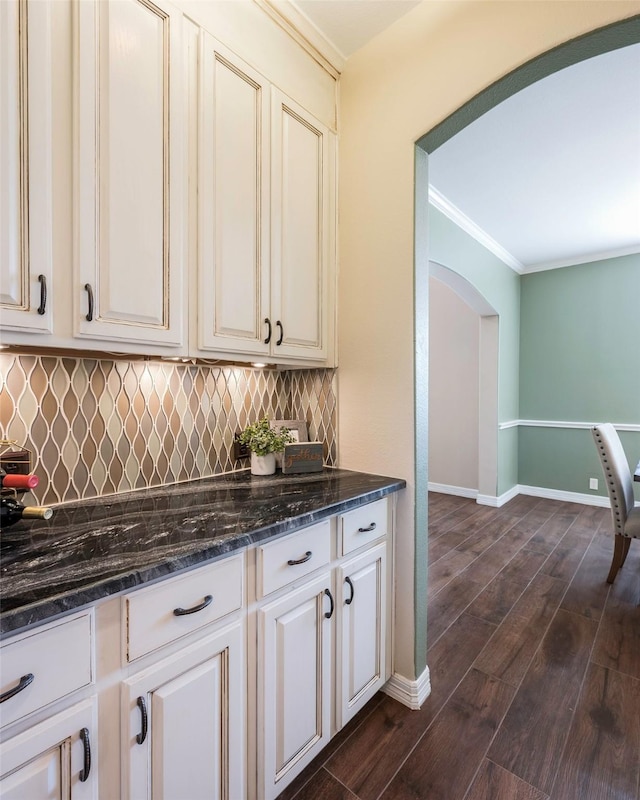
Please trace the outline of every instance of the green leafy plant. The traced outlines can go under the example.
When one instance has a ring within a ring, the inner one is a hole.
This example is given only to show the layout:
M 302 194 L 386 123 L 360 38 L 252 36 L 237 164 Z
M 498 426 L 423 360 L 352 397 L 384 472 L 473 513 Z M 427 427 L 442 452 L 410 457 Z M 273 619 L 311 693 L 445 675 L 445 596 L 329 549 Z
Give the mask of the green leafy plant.
M 266 415 L 264 418 L 249 426 L 239 435 L 239 441 L 247 446 L 251 451 L 260 456 L 282 451 L 287 443 L 294 441 L 291 432 L 286 428 L 273 428 Z

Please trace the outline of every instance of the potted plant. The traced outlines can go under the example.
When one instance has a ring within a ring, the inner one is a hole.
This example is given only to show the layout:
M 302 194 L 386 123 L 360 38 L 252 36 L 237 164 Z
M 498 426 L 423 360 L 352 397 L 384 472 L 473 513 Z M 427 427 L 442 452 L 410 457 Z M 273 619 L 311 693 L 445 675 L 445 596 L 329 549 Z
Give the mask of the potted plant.
M 255 475 L 269 475 L 275 473 L 275 453 L 283 450 L 285 445 L 293 441 L 293 437 L 289 429 L 273 427 L 266 416 L 264 418 L 249 426 L 240 434 L 239 441 L 247 446 L 251 452 L 251 473 Z

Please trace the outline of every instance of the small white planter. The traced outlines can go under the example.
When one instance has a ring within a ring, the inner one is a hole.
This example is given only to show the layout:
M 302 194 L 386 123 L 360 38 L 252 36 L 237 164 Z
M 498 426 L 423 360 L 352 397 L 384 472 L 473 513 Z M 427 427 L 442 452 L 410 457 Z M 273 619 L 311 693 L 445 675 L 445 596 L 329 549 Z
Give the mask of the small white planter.
M 260 456 L 251 451 L 251 474 L 256 475 L 270 475 L 275 473 L 276 463 L 275 453 L 271 453 L 263 456 Z

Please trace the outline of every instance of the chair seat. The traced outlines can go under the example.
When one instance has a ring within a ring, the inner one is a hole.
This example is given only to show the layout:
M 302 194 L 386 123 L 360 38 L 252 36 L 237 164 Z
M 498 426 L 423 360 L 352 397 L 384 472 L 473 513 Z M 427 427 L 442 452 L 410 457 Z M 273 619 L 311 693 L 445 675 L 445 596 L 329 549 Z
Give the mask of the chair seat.
M 624 535 L 633 538 L 640 538 L 640 506 L 632 508 L 625 524 Z

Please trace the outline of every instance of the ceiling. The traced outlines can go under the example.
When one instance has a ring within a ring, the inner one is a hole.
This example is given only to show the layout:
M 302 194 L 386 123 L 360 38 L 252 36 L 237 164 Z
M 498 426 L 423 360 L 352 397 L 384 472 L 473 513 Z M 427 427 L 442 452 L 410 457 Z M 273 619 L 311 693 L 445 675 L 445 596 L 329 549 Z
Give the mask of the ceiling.
M 545 78 L 501 103 L 444 144 L 429 157 L 432 202 L 518 272 L 528 272 L 640 252 L 640 43 L 589 59 Z M 418 4 L 419 0 L 289 0 L 345 59 Z

